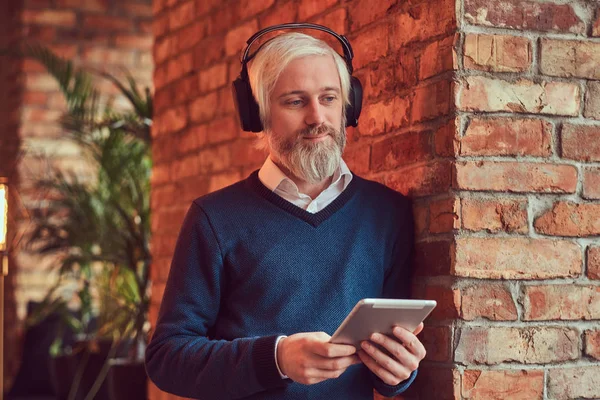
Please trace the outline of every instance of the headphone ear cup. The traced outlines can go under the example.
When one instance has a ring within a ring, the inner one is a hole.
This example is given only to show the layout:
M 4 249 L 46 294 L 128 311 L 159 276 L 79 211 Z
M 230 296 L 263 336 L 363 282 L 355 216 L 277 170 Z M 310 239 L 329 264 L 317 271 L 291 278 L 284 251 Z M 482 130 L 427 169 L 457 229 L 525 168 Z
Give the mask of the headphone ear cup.
M 350 97 L 350 104 L 346 108 L 346 126 L 350 126 L 355 127 L 358 125 L 358 119 L 360 115 L 362 108 L 362 100 L 363 94 L 362 85 L 360 81 L 357 77 L 351 76 L 351 81 L 349 97 Z
M 251 132 L 261 132 L 263 129 L 262 123 L 260 119 L 259 107 L 253 95 L 249 82 L 240 76 L 232 83 L 232 89 L 234 102 L 240 121 L 243 130 Z

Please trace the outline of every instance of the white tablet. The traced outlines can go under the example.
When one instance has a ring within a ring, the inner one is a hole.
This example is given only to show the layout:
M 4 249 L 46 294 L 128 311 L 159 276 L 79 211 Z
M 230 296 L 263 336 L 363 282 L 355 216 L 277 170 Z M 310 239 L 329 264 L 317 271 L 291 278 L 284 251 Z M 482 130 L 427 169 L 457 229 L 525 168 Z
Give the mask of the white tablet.
M 419 324 L 427 317 L 437 304 L 435 300 L 410 300 L 388 299 L 363 299 L 358 302 L 330 339 L 330 343 L 351 344 L 360 349 L 361 341 L 368 340 L 373 333 L 380 333 L 394 337 L 392 331 L 395 326 L 400 326 L 410 331 L 414 331 Z

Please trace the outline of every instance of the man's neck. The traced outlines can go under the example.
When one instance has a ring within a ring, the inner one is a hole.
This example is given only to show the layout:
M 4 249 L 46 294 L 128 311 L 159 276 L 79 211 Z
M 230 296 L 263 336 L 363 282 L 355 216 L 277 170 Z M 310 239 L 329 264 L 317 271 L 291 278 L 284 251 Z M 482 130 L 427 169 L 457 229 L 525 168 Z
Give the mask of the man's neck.
M 315 199 L 322 192 L 332 183 L 333 175 L 321 181 L 316 183 L 312 183 L 304 180 L 296 176 L 290 171 L 286 168 L 275 158 L 271 156 L 273 163 L 288 177 L 295 183 L 298 188 L 299 192 L 308 195 L 311 199 Z

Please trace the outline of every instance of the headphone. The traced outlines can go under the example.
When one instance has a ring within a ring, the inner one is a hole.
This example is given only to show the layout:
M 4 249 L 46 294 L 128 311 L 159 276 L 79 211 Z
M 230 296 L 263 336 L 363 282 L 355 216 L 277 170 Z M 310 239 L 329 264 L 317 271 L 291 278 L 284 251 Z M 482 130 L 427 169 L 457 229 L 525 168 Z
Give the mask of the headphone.
M 346 37 L 338 34 L 325 26 L 315 24 L 303 23 L 286 23 L 265 28 L 256 33 L 247 40 L 247 46 L 241 59 L 242 66 L 240 74 L 232 85 L 234 103 L 238 112 L 240 121 L 244 131 L 255 132 L 260 132 L 264 129 L 260 118 L 259 107 L 253 95 L 249 79 L 247 64 L 260 50 L 262 46 L 253 54 L 249 57 L 249 50 L 253 43 L 262 36 L 272 31 L 284 29 L 313 29 L 325 32 L 333 36 L 342 44 L 343 50 L 343 57 L 346 63 L 350 76 L 350 89 L 349 96 L 350 104 L 346 106 L 346 126 L 357 126 L 362 107 L 362 85 L 357 77 L 352 76 L 353 71 L 352 60 L 354 55 L 351 45 Z

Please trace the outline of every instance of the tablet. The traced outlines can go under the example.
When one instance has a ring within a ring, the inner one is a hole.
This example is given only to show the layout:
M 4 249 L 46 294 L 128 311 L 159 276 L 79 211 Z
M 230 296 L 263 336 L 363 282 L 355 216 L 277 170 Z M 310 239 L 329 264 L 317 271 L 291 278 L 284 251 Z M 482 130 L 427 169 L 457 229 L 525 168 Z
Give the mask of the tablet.
M 395 326 L 400 326 L 410 331 L 414 331 L 419 324 L 427 317 L 437 304 L 435 300 L 411 300 L 389 299 L 362 299 L 355 306 L 332 336 L 329 342 L 341 344 L 351 344 L 360 349 L 361 341 L 368 340 L 373 333 L 382 333 L 393 337 L 392 331 Z

